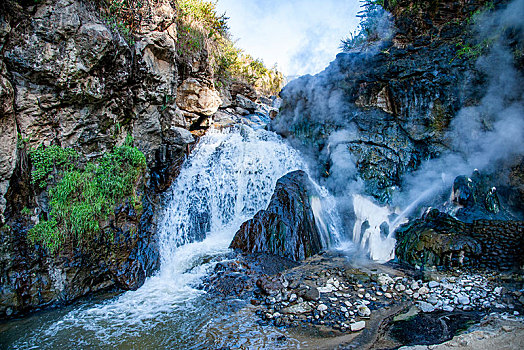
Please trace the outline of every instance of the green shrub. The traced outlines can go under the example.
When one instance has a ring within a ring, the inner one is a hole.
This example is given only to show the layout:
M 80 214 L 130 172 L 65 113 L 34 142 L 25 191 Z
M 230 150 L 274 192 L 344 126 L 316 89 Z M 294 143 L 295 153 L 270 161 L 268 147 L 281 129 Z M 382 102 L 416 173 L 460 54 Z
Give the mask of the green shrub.
M 42 220 L 29 231 L 28 237 L 34 243 L 40 243 L 52 253 L 55 252 L 67 243 L 80 246 L 93 239 L 100 231 L 100 222 L 107 219 L 114 211 L 115 206 L 127 199 L 140 211 L 141 207 L 135 193 L 135 187 L 139 177 L 145 172 L 146 164 L 144 155 L 137 149 L 129 145 L 117 147 L 112 152 L 104 154 L 98 162 L 90 162 L 82 169 L 77 166 L 73 166 L 64 171 L 59 181 L 49 190 L 50 204 L 50 212 L 47 220 Z M 108 232 L 109 238 L 113 238 L 112 233 Z

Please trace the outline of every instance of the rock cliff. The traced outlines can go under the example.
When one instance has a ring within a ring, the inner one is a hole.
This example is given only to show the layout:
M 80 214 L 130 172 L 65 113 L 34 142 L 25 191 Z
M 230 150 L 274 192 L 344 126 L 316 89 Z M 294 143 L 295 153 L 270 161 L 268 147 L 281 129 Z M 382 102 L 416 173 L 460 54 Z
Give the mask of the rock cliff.
M 190 47 L 184 34 L 189 28 L 182 20 L 179 3 L 169 0 L 147 1 L 125 13 L 114 13 L 98 0 L 47 0 L 34 2 L 9 0 L 0 4 L 0 130 L 2 137 L 0 148 L 0 222 L 1 226 L 0 269 L 0 318 L 17 314 L 42 306 L 70 301 L 87 293 L 115 286 L 126 289 L 137 289 L 158 266 L 159 260 L 155 229 L 155 216 L 160 194 L 169 187 L 187 153 L 198 138 L 213 122 L 213 115 L 222 107 L 221 116 L 231 116 L 240 105 L 238 101 L 243 98 L 256 108 L 260 106 L 257 92 L 249 84 L 221 85 L 220 91 L 216 87 L 211 55 L 214 48 L 210 40 L 202 39 L 197 47 Z M 55 166 L 52 170 L 50 184 L 41 188 L 31 181 L 35 165 L 30 155 L 35 149 L 56 146 L 73 149 L 79 156 L 79 167 L 96 160 L 123 143 L 129 136 L 133 138 L 134 145 L 145 155 L 147 166 L 146 174 L 133 185 L 138 205 L 129 198 L 120 203 L 101 225 L 101 232 L 110 232 L 111 240 L 102 234 L 83 248 L 72 246 L 52 255 L 42 247 L 27 241 L 28 230 L 40 221 L 49 219 L 50 194 L 59 174 Z M 244 98 L 242 88 L 252 94 Z M 121 19 L 127 20 L 130 27 L 123 26 Z
M 384 202 L 394 202 L 400 189 L 418 194 L 442 182 L 441 174 L 449 173 L 447 182 L 440 187 L 452 186 L 450 182 L 460 173 L 470 173 L 475 167 L 489 170 L 497 180 L 496 186 L 515 210 L 522 212 L 522 184 L 521 177 L 522 149 L 517 143 L 507 149 L 497 143 L 505 138 L 522 140 L 522 134 L 509 136 L 510 125 L 522 126 L 522 113 L 517 111 L 514 124 L 503 122 L 510 116 L 509 107 L 521 110 L 522 102 L 522 58 L 519 49 L 522 45 L 521 24 L 510 22 L 511 13 L 519 10 L 507 1 L 431 1 L 423 2 L 404 0 L 382 3 L 392 14 L 382 13 L 384 22 L 389 24 L 387 30 L 378 31 L 374 41 L 339 54 L 326 70 L 315 76 L 304 76 L 289 83 L 282 91 L 283 103 L 279 116 L 271 123 L 274 130 L 293 141 L 319 162 L 318 174 L 338 196 L 361 190 Z M 493 109 L 494 104 L 500 107 L 499 112 Z M 502 127 L 498 132 L 495 123 Z

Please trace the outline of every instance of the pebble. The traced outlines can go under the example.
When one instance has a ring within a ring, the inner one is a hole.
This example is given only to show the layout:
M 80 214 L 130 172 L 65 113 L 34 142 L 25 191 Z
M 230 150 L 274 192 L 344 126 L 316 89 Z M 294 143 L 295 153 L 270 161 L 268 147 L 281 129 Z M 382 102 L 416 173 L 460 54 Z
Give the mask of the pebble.
M 428 284 L 429 288 L 433 288 L 431 289 L 438 287 L 440 285 L 439 282 L 435 281 L 430 281 Z
M 433 304 L 433 305 L 437 304 L 438 300 L 436 296 L 432 295 L 431 296 L 427 298 L 427 302 Z
M 395 288 L 398 292 L 401 292 L 407 289 L 406 288 L 404 285 L 400 284 L 398 285 L 396 285 Z
M 384 296 L 389 299 L 393 298 L 391 297 L 393 296 L 389 293 L 385 293 Z
M 435 309 L 435 307 L 431 304 L 427 302 L 423 301 L 419 301 L 419 307 L 421 310 L 422 311 L 426 313 L 433 312 Z
M 364 317 L 369 317 L 371 315 L 371 311 L 368 307 L 364 305 L 361 305 L 357 308 L 359 316 Z
M 325 311 L 329 308 L 324 304 L 319 304 L 317 308 L 318 311 Z
M 423 286 L 418 290 L 419 295 L 424 295 L 428 293 L 429 293 L 429 289 L 427 287 Z
M 463 305 L 467 305 L 470 304 L 470 298 L 467 296 L 459 296 L 458 298 L 458 302 Z
M 366 325 L 365 321 L 357 321 L 359 322 L 352 323 L 350 326 L 351 331 L 355 332 L 364 329 Z

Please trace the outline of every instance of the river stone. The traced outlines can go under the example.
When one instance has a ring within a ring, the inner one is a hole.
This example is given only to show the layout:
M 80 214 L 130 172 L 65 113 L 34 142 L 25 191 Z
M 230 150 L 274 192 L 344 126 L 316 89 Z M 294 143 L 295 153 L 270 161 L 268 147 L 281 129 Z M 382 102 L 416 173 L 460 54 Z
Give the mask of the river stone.
M 363 305 L 359 305 L 357 308 L 357 309 L 359 316 L 364 317 L 369 317 L 371 315 L 371 311 L 367 306 Z
M 316 194 L 307 175 L 304 171 L 299 170 L 287 174 L 278 180 L 272 198 L 266 210 L 259 211 L 254 218 L 243 223 L 239 230 L 235 235 L 229 248 L 239 249 L 245 252 L 265 252 L 277 255 L 297 261 L 301 260 L 320 252 L 322 248 L 320 235 L 311 206 L 310 198 Z
M 421 301 L 418 302 L 419 307 L 422 311 L 426 313 L 433 312 L 435 309 L 435 307 L 431 304 L 427 302 Z
M 351 331 L 355 332 L 364 329 L 366 325 L 365 321 L 359 321 L 354 323 L 353 323 L 350 325 L 351 329 Z
M 325 311 L 329 308 L 324 304 L 319 304 L 317 308 L 318 311 Z
M 467 305 L 470 304 L 470 298 L 467 296 L 460 295 L 462 296 L 458 296 L 458 302 L 463 305 Z
M 428 284 L 429 288 L 433 289 L 434 288 L 438 287 L 440 284 L 439 282 L 435 281 L 430 281 Z

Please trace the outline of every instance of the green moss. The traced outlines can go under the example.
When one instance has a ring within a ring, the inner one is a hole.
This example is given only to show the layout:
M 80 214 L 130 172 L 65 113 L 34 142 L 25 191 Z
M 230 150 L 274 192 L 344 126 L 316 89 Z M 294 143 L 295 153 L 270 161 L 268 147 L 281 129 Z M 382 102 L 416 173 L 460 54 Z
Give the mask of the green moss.
M 146 167 L 145 157 L 139 150 L 127 144 L 116 148 L 111 152 L 104 154 L 98 162 L 88 162 L 84 169 L 74 164 L 61 173 L 61 177 L 55 186 L 51 187 L 49 191 L 50 203 L 50 211 L 47 220 L 42 220 L 29 231 L 28 238 L 34 243 L 40 243 L 52 253 L 56 252 L 66 243 L 81 246 L 93 239 L 100 231 L 100 222 L 107 219 L 114 211 L 115 206 L 128 198 L 139 212 L 141 206 L 135 192 L 136 183 L 144 172 Z M 108 232 L 108 238 L 112 239 L 112 233 Z
M 27 207 L 25 207 L 21 210 L 20 214 L 26 216 L 32 215 L 32 210 Z

